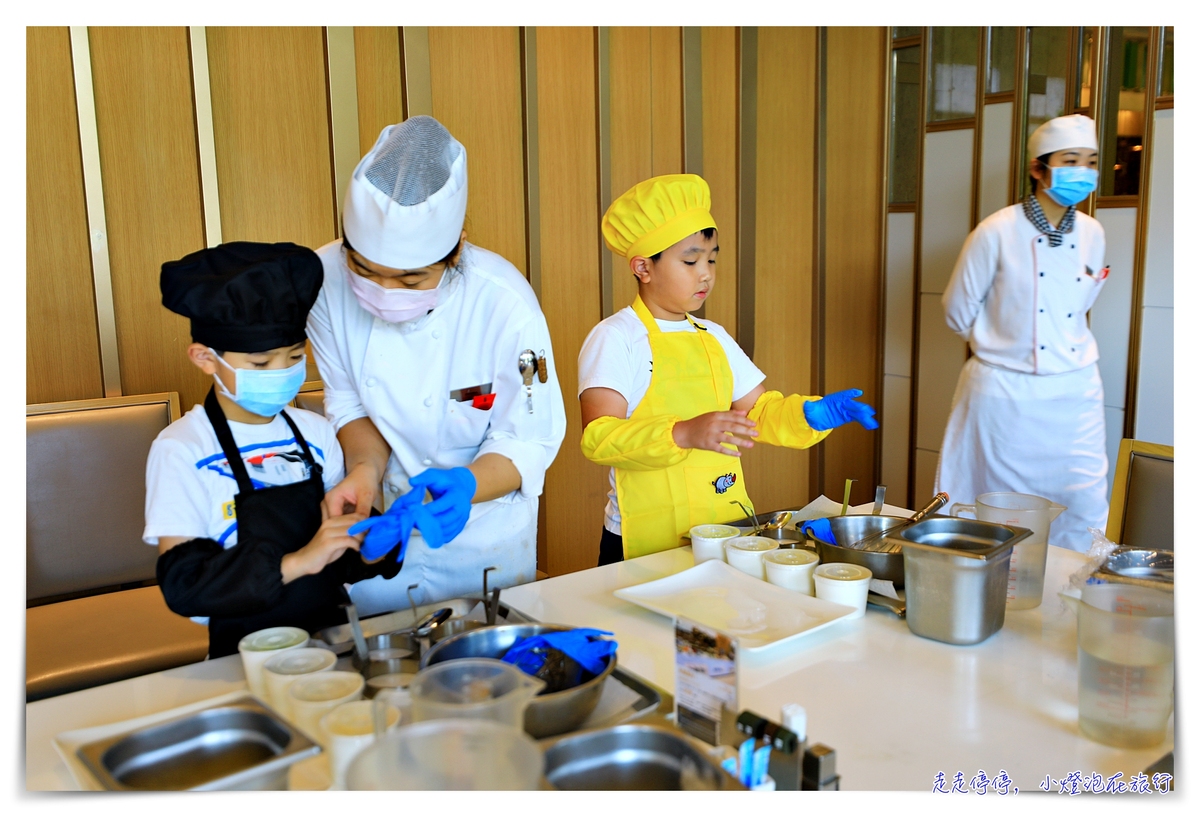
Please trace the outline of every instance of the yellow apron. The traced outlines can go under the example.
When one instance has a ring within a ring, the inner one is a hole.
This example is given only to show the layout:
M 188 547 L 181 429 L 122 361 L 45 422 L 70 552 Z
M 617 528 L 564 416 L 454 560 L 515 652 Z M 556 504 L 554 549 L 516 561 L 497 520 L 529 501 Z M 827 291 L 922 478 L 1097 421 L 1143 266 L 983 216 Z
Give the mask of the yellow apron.
M 682 545 L 681 536 L 697 524 L 720 523 L 745 517 L 732 499 L 749 505 L 739 458 L 706 450 L 692 449 L 684 461 L 663 469 L 638 471 L 616 468 L 616 487 L 625 557 L 629 559 Z M 639 296 L 631 307 L 648 330 L 652 361 L 651 381 L 646 393 L 629 419 L 637 420 L 672 414 L 685 421 L 705 413 L 730 410 L 734 378 L 725 353 L 718 340 L 688 317 L 698 331 L 663 333 Z

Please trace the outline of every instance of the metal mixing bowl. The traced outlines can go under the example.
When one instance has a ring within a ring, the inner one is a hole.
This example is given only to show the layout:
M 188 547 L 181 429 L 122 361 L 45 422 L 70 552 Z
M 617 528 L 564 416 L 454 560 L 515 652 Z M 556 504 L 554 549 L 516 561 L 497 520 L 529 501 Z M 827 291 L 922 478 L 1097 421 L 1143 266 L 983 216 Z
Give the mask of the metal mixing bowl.
M 577 729 L 588 717 L 599 702 L 605 681 L 617 664 L 617 657 L 614 653 L 603 673 L 575 687 L 535 697 L 525 712 L 525 732 L 536 738 L 545 738 Z M 528 624 L 486 627 L 468 631 L 441 641 L 421 657 L 420 665 L 422 669 L 431 664 L 455 659 L 483 657 L 499 659 L 515 644 L 522 639 L 546 633 L 566 631 L 576 628 L 550 624 Z
M 828 518 L 837 543 L 830 543 L 815 539 L 816 547 L 822 563 L 841 562 L 859 565 L 871 570 L 873 578 L 892 582 L 897 589 L 904 587 L 904 563 L 902 551 L 892 553 L 863 551 L 845 547 L 867 536 L 901 524 L 907 520 L 903 517 L 883 515 L 847 515 Z

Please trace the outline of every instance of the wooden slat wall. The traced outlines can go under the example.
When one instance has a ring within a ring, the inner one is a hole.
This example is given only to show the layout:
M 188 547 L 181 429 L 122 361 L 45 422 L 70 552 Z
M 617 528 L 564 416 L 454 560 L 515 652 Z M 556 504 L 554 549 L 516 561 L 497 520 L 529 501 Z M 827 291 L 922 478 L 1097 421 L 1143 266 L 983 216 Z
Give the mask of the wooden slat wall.
M 550 329 L 568 420 L 565 440 L 546 478 L 546 536 L 550 546 L 544 571 L 555 575 L 596 565 L 607 485 L 607 470 L 586 460 L 580 450 L 581 429 L 579 403 L 574 397 L 577 380 L 577 354 L 587 333 L 600 319 L 599 286 L 599 251 L 594 41 L 592 28 L 540 27 L 537 31 L 539 152 L 542 281 L 541 301 Z
M 882 405 L 879 349 L 883 318 L 880 291 L 880 226 L 883 173 L 885 61 L 889 45 L 885 37 L 886 29 L 877 27 L 829 27 L 827 34 L 826 161 L 825 212 L 825 331 L 824 338 L 825 394 L 853 387 L 864 390 L 862 400 L 879 409 Z M 878 431 L 869 431 L 854 423 L 835 430 L 823 444 L 823 494 L 841 499 L 846 478 L 856 479 L 852 495 L 854 504 L 873 500 Z
M 701 33 L 702 71 L 702 123 L 703 175 L 710 187 L 712 198 L 712 214 L 718 226 L 720 248 L 717 285 L 705 304 L 705 317 L 715 321 L 736 337 L 737 320 L 738 198 L 738 63 L 737 30 L 732 27 L 702 27 Z
M 187 28 L 94 27 L 89 30 L 114 300 L 123 393 L 135 394 L 178 390 L 184 410 L 202 399 L 212 381 L 185 358 L 190 339 L 189 321 L 162 307 L 159 280 L 161 264 L 205 247 L 202 219 Z
M 26 390 L 28 403 L 48 402 L 102 397 L 98 328 L 93 291 L 89 241 L 69 33 L 66 27 L 29 27 L 27 31 L 26 151 L 27 175 L 26 302 Z
M 816 44 L 815 28 L 762 28 L 758 31 L 757 140 L 757 209 L 755 363 L 767 376 L 765 387 L 785 393 L 813 394 L 811 325 L 813 282 L 813 252 Z M 782 508 L 809 501 L 809 450 L 793 450 L 760 445 L 744 454 L 743 463 L 749 495 L 758 511 Z
M 368 152 L 385 126 L 399 122 L 403 119 L 402 102 L 402 76 L 400 62 L 400 31 L 398 27 L 369 27 L 357 26 L 354 31 L 360 156 Z M 337 191 L 339 196 L 344 196 L 345 191 Z
M 207 31 L 217 169 L 224 240 L 289 241 L 317 248 L 335 238 L 335 216 L 323 36 L 319 27 L 209 27 Z
M 647 27 L 612 27 L 609 31 L 610 147 L 611 185 L 610 200 L 614 199 L 639 182 L 653 176 L 652 141 L 654 110 L 650 77 L 650 57 L 651 29 Z M 636 281 L 624 257 L 613 255 L 613 312 L 631 304 L 637 292 Z
M 682 29 L 678 27 L 651 27 L 650 32 L 650 71 L 651 97 L 653 112 L 651 121 L 652 175 L 683 173 L 682 69 Z
M 524 160 L 522 129 L 520 44 L 517 27 L 429 27 L 430 68 L 434 116 L 467 148 L 469 189 L 466 228 L 470 242 L 500 254 L 525 273 Z

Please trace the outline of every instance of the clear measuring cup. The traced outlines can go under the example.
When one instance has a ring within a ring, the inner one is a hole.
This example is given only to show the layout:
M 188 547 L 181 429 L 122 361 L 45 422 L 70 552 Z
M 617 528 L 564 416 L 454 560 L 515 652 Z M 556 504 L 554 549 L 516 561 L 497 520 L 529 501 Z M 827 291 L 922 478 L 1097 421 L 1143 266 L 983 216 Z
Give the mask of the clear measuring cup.
M 969 511 L 979 520 L 1029 529 L 1033 534 L 1014 547 L 1010 561 L 1007 596 L 1007 608 L 1016 610 L 1036 608 L 1042 602 L 1050 525 L 1067 507 L 1042 497 L 1014 492 L 992 492 L 978 495 L 974 505 L 958 503 L 951 506 L 950 515 L 957 518 L 964 511 Z
M 351 790 L 510 790 L 536 790 L 543 772 L 544 760 L 542 748 L 519 727 L 484 720 L 446 719 L 401 727 L 363 750 L 351 761 L 346 774 L 346 787 Z M 450 661 L 435 665 L 442 668 L 456 662 Z
M 1153 747 L 1164 741 L 1166 724 L 1173 708 L 1174 665 L 1174 635 L 1173 594 L 1150 588 L 1114 583 L 1084 586 L 1078 608 L 1079 723 L 1083 735 L 1104 744 L 1126 748 Z
M 463 718 L 489 720 L 507 724 L 523 730 L 525 709 L 533 698 L 544 688 L 545 682 L 526 674 L 513 665 L 491 658 L 463 658 L 436 663 L 422 670 L 414 676 L 409 686 L 412 699 L 412 713 L 414 722 L 448 718 Z

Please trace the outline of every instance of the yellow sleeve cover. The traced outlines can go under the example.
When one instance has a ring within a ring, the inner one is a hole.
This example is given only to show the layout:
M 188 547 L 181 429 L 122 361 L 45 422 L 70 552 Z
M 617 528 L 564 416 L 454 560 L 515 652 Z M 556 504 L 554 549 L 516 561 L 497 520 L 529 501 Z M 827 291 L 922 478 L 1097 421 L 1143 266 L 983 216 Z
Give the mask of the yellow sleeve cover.
M 589 423 L 582 436 L 581 448 L 586 458 L 598 464 L 639 471 L 659 470 L 676 464 L 687 458 L 689 450 L 680 448 L 673 439 L 672 430 L 679 417 L 664 415 L 641 420 L 623 419 L 611 416 L 600 417 Z
M 804 415 L 803 406 L 805 402 L 820 399 L 819 397 L 794 394 L 785 398 L 780 391 L 766 391 L 758 399 L 747 417 L 756 423 L 759 435 L 756 441 L 784 447 L 803 449 L 812 446 L 826 438 L 831 431 L 817 431 L 810 427 Z

